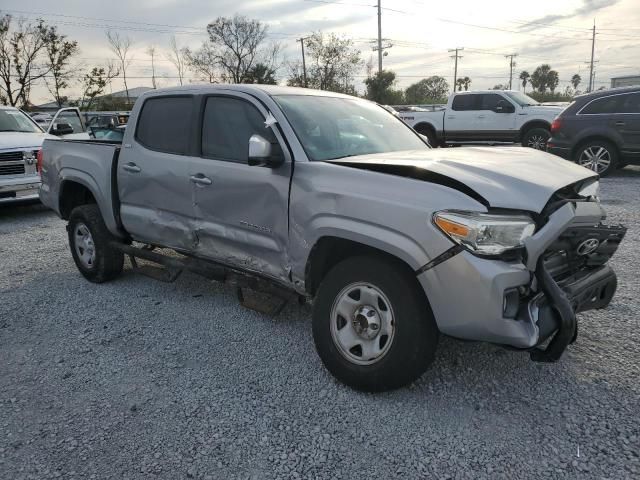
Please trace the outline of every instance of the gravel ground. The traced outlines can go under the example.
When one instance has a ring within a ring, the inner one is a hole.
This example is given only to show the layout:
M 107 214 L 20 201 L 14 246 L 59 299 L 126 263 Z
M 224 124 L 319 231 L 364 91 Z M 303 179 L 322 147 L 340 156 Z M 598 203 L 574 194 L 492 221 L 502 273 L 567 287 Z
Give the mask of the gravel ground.
M 640 168 L 631 167 L 602 182 L 602 196 L 612 222 L 622 222 L 630 228 L 626 239 L 612 263 L 619 274 L 619 292 L 609 309 L 580 315 L 580 337 L 557 365 L 531 363 L 527 354 L 443 338 L 434 366 L 413 386 L 394 392 L 376 395 L 357 393 L 337 383 L 323 368 L 312 346 L 309 306 L 290 305 L 275 319 L 239 307 L 232 289 L 185 273 L 175 284 L 164 284 L 128 271 L 116 281 L 102 285 L 88 284 L 77 271 L 69 254 L 63 222 L 38 205 L 0 207 L 0 479 L 179 478 L 215 479 L 312 478 L 554 478 L 640 479 L 640 367 L 639 298 Z

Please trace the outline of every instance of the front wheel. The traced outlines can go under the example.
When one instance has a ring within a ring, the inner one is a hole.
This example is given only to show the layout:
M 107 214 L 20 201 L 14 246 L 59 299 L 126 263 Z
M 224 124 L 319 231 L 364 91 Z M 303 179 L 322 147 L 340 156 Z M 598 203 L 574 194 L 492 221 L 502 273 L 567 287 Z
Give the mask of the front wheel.
M 390 260 L 372 257 L 352 257 L 341 262 L 332 269 L 322 281 L 314 303 L 313 320 L 313 335 L 317 351 L 327 369 L 340 381 L 353 388 L 365 391 L 384 391 L 401 387 L 417 379 L 433 361 L 438 341 L 439 333 L 429 305 L 414 275 L 400 264 Z
M 550 133 L 548 129 L 542 128 L 532 128 L 526 132 L 523 136 L 522 141 L 522 146 L 540 150 L 546 151 L 547 142 L 550 137 Z
M 69 218 L 68 229 L 69 243 L 72 255 L 78 269 L 87 280 L 96 283 L 103 283 L 116 277 L 123 271 L 124 257 L 123 253 L 111 247 L 110 243 L 114 238 L 105 225 L 98 206 L 93 204 L 79 206 L 73 209 Z
M 575 158 L 576 163 L 592 170 L 603 177 L 608 175 L 618 167 L 618 156 L 617 151 L 614 145 L 604 140 L 593 140 L 583 145 L 576 151 Z

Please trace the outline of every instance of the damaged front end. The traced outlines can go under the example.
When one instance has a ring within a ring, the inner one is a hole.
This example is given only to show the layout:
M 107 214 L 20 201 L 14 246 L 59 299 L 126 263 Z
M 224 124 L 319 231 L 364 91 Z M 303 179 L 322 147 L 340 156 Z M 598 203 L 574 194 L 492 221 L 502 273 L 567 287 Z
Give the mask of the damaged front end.
M 606 217 L 596 197 L 579 194 L 579 183 L 552 196 L 545 208 L 533 216 L 536 225 L 535 232 L 523 240 L 522 247 L 512 251 L 513 255 L 483 256 L 471 248 L 455 246 L 456 252 L 441 262 L 417 271 L 418 278 L 426 292 L 440 329 L 443 333 L 459 338 L 489 342 L 531 352 L 531 358 L 536 361 L 556 361 L 577 335 L 576 313 L 607 307 L 612 299 L 617 285 L 616 275 L 607 263 L 617 249 L 626 232 L 624 226 L 609 226 L 603 223 Z M 457 301 L 451 301 L 454 291 Z

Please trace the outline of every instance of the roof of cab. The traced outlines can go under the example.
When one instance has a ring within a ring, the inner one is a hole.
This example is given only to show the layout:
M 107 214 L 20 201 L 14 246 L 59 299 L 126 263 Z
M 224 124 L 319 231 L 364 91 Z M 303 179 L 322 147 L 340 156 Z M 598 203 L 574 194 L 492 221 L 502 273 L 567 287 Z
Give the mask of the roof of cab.
M 195 84 L 193 85 L 188 85 L 151 90 L 144 93 L 141 97 L 145 97 L 170 94 L 170 95 L 183 94 L 202 94 L 213 93 L 221 91 L 236 91 L 250 94 L 261 93 L 271 96 L 284 95 L 297 95 L 320 96 L 348 98 L 352 99 L 356 97 L 339 93 L 298 87 L 294 87 L 275 85 L 249 84 Z

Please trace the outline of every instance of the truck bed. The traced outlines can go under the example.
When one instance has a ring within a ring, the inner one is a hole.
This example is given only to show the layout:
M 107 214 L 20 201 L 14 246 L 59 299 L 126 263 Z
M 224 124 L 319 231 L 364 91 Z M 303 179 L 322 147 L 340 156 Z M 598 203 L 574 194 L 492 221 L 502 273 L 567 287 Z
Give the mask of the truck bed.
M 66 213 L 58 201 L 60 191 L 72 181 L 82 186 L 89 190 L 98 204 L 105 222 L 110 231 L 119 231 L 119 208 L 116 179 L 117 165 L 121 146 L 120 142 L 96 140 L 48 139 L 43 143 L 42 152 L 43 158 L 42 162 L 40 198 L 43 204 L 53 209 L 60 216 L 64 218 Z

